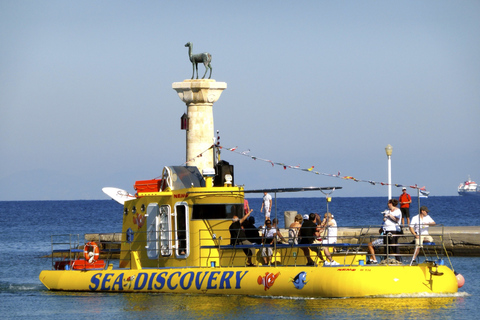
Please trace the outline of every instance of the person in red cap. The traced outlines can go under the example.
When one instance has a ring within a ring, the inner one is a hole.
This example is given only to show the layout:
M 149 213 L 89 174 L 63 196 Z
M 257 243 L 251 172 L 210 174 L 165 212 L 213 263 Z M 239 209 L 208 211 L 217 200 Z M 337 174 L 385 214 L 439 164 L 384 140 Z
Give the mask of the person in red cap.
M 412 201 L 410 196 L 407 192 L 406 187 L 402 187 L 402 193 L 399 198 L 400 209 L 402 214 L 401 223 L 403 226 L 405 222 L 404 220 L 405 218 L 407 219 L 407 223 L 409 226 L 410 222 L 410 218 L 409 211 L 410 204 Z

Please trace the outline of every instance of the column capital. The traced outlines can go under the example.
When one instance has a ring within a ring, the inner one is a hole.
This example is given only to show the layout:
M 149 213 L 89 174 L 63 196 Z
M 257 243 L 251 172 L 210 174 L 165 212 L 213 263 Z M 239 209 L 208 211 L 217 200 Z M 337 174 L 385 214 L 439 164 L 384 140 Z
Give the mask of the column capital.
M 171 87 L 176 91 L 181 100 L 188 105 L 194 103 L 194 104 L 198 103 L 211 104 L 215 103 L 220 97 L 221 93 L 227 88 L 227 82 L 217 82 L 212 79 L 196 79 L 194 80 L 185 80 L 182 82 L 174 82 Z

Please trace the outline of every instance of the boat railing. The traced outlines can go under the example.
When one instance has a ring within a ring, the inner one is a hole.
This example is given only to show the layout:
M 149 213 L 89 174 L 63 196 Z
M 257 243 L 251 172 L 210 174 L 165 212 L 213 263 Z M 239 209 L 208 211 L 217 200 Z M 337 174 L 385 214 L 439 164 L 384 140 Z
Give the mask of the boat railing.
M 52 269 L 54 266 L 56 259 L 69 260 L 73 260 L 77 259 L 79 255 L 83 254 L 83 249 L 80 248 L 80 234 L 61 234 L 57 235 L 51 235 L 51 249 Z
M 200 249 L 209 250 L 200 258 L 214 260 L 222 266 L 236 266 L 246 264 L 246 255 L 243 251 L 247 249 L 255 249 L 256 255 L 255 260 L 262 262 L 264 252 L 271 248 L 273 260 L 270 264 L 281 265 L 291 265 L 306 264 L 305 251 L 306 247 L 313 260 L 318 263 L 326 259 L 323 248 L 327 248 L 336 261 L 343 265 L 349 266 L 366 264 L 370 253 L 369 247 L 373 248 L 375 255 L 382 260 L 384 264 L 410 264 L 415 247 L 415 236 L 408 231 L 408 226 L 403 226 L 403 229 L 407 229 L 404 234 L 397 234 L 385 237 L 377 232 L 382 226 L 366 226 L 364 227 L 345 227 L 339 228 L 336 243 L 326 244 L 329 235 L 325 233 L 320 236 L 323 241 L 316 240 L 311 244 L 298 244 L 287 236 L 283 237 L 288 241 L 282 242 L 278 240 L 270 245 L 259 242 L 252 245 L 236 244 L 235 240 L 231 246 L 229 237 L 217 237 L 208 230 L 200 230 Z M 444 229 L 441 225 L 441 233 L 429 234 L 435 238 L 433 243 L 424 242 L 418 255 L 424 256 L 425 260 L 440 259 L 446 255 L 446 251 L 443 245 Z M 385 243 L 373 247 L 372 243 L 375 239 L 387 238 Z M 226 234 L 227 230 L 216 230 L 220 233 Z M 396 247 L 400 248 L 400 253 L 395 252 Z M 214 254 L 212 250 L 219 254 Z M 283 230 L 284 235 L 286 230 Z
M 409 264 L 415 248 L 415 238 L 408 230 L 408 226 L 402 226 L 406 230 L 404 234 L 394 235 L 390 238 L 379 234 L 379 226 L 373 226 L 359 227 L 339 227 L 335 243 L 327 244 L 328 234 L 316 235 L 323 240 L 316 239 L 312 244 L 301 244 L 288 236 L 288 230 L 280 229 L 283 239 L 277 239 L 271 244 L 262 243 L 261 237 L 253 244 L 241 244 L 233 241 L 231 245 L 230 233 L 228 229 L 201 229 L 189 234 L 187 254 L 179 255 L 178 242 L 172 230 L 167 245 L 171 250 L 163 251 L 163 244 L 158 240 L 148 240 L 147 232 L 136 231 L 135 236 L 129 239 L 129 234 L 117 233 L 111 234 L 97 234 L 95 240 L 99 246 L 100 252 L 100 259 L 107 259 L 107 266 L 110 260 L 121 259 L 131 259 L 130 253 L 134 251 L 151 250 L 157 250 L 157 255 L 140 256 L 141 263 L 152 267 L 156 266 L 160 267 L 167 265 L 168 260 L 175 260 L 177 265 L 205 267 L 212 265 L 226 267 L 243 266 L 247 264 L 246 249 L 254 249 L 255 255 L 252 260 L 256 265 L 264 265 L 263 256 L 267 255 L 273 257 L 267 264 L 289 266 L 306 265 L 307 261 L 305 254 L 309 254 L 316 264 L 320 264 L 322 260 L 326 260 L 325 249 L 333 257 L 335 261 L 345 266 L 366 265 L 372 248 L 377 258 L 387 264 Z M 51 239 L 52 251 L 52 267 L 55 259 L 72 260 L 83 258 L 83 246 L 80 242 L 80 235 L 76 234 L 53 235 Z M 444 234 L 444 225 L 437 225 L 434 232 L 429 233 L 434 239 L 434 243 L 425 243 L 420 248 L 419 256 L 423 256 L 428 261 L 441 259 L 447 254 L 443 244 Z M 387 242 L 373 247 L 373 242 L 383 237 Z M 94 240 L 85 235 L 85 242 Z M 396 246 L 400 249 L 399 253 L 395 252 Z
M 352 264 L 365 257 L 366 252 L 362 252 L 362 247 L 356 243 L 352 243 L 345 241 L 351 237 L 347 236 L 337 235 L 337 243 L 327 244 L 317 239 L 327 240 L 328 235 L 316 235 L 312 243 L 298 243 L 298 239 L 288 238 L 288 230 L 283 230 L 282 235 L 283 239 L 275 239 L 272 244 L 268 244 L 259 239 L 252 245 L 245 244 L 241 241 L 233 241 L 229 236 L 221 237 L 216 236 L 216 234 L 210 235 L 209 230 L 200 230 L 200 249 L 208 250 L 206 255 L 201 258 L 212 259 L 219 262 L 221 266 L 232 267 L 246 264 L 246 255 L 243 251 L 249 249 L 254 249 L 256 253 L 254 260 L 262 262 L 265 255 L 269 261 L 268 255 L 272 257 L 272 261 L 268 264 L 277 265 L 290 265 L 294 266 L 299 265 L 306 264 L 305 253 L 310 254 L 311 258 L 317 263 L 325 257 L 323 252 L 324 248 L 328 248 L 332 255 L 343 256 L 343 265 Z M 216 230 L 218 234 L 228 234 L 228 230 Z
M 415 236 L 409 230 L 409 225 L 401 225 L 403 232 L 400 234 L 394 234 L 387 232 L 386 235 L 380 233 L 379 226 L 367 228 L 362 234 L 361 238 L 371 240 L 363 241 L 360 246 L 366 246 L 369 250 L 369 254 L 373 247 L 375 256 L 380 257 L 385 264 L 412 264 L 411 259 L 417 246 L 415 243 Z M 442 259 L 446 257 L 449 259 L 447 251 L 444 244 L 445 234 L 445 230 L 443 225 L 436 225 L 434 231 L 428 234 L 433 238 L 433 242 L 423 241 L 423 245 L 419 246 L 419 250 L 418 256 L 424 256 L 426 261 Z M 379 245 L 375 245 L 374 241 L 378 239 L 384 239 L 384 243 Z M 371 230 L 378 230 L 376 233 Z
M 108 266 L 112 260 L 118 260 L 121 252 L 122 235 L 121 231 L 117 233 L 102 233 L 98 234 L 98 243 L 100 251 L 100 256 L 106 260 L 106 265 Z

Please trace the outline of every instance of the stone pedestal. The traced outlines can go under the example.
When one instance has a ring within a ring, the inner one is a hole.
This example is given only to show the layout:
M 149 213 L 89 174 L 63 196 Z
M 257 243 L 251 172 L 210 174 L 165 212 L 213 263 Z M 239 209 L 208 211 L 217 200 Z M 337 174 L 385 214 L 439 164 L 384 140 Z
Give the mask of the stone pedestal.
M 187 106 L 188 127 L 186 135 L 186 163 L 190 166 L 197 166 L 200 172 L 206 168 L 213 168 L 213 149 L 209 149 L 214 143 L 214 136 L 213 105 L 219 98 L 222 92 L 228 85 L 224 82 L 217 82 L 212 79 L 203 79 L 199 80 L 185 80 L 182 82 L 176 82 L 172 84 L 172 88 L 177 92 L 180 98 Z
M 299 213 L 296 211 L 284 211 L 284 228 L 287 229 L 289 228 L 291 224 L 295 221 L 295 216 Z

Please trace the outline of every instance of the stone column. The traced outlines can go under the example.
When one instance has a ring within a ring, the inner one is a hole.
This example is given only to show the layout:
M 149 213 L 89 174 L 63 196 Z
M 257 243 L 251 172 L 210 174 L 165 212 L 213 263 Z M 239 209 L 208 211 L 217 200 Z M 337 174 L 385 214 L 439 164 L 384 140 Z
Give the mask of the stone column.
M 203 79 L 199 80 L 185 80 L 182 82 L 173 82 L 172 87 L 178 94 L 180 98 L 187 106 L 187 114 L 189 123 L 186 135 L 186 161 L 188 166 L 197 166 L 200 172 L 206 168 L 213 168 L 213 149 L 206 150 L 212 146 L 214 142 L 213 103 L 218 100 L 222 92 L 228 85 L 224 82 L 217 82 L 212 79 Z M 198 157 L 201 153 L 202 157 Z

